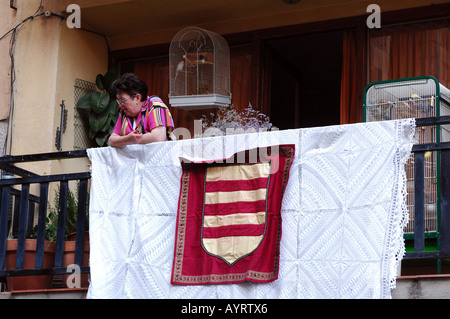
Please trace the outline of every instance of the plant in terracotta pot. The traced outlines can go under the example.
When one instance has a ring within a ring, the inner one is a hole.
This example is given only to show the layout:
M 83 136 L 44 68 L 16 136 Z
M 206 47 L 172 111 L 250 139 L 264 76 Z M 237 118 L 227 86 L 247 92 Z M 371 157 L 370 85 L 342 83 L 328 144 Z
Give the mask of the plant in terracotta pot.
M 75 263 L 75 254 L 77 230 L 77 226 L 78 204 L 76 195 L 69 188 L 67 195 L 66 213 L 65 232 L 64 252 L 62 266 L 66 268 Z M 83 261 L 82 266 L 89 266 L 89 235 L 88 226 L 89 226 L 88 219 L 88 210 L 89 204 L 86 202 L 86 217 L 84 227 L 84 232 Z M 59 192 L 57 189 L 54 201 L 54 206 L 50 205 L 49 216 L 52 225 L 57 225 L 59 198 Z M 81 274 L 81 287 L 88 287 L 88 274 Z M 67 288 L 67 284 L 66 282 L 69 275 L 61 275 L 62 278 Z M 79 185 L 78 183 L 76 193 L 79 193 Z
M 7 289 L 10 291 L 29 290 L 46 289 L 50 289 L 52 286 L 53 275 L 36 275 L 32 276 L 17 276 L 7 277 Z M 34 269 L 35 265 L 37 242 L 37 225 L 30 230 L 27 231 L 26 236 L 23 269 Z M 53 229 L 47 227 L 45 231 L 44 251 L 42 268 L 51 268 L 54 266 L 55 250 L 55 244 L 52 240 L 54 233 Z M 16 269 L 16 261 L 18 246 L 17 234 L 13 233 L 7 240 L 7 248 L 5 264 L 5 269 Z

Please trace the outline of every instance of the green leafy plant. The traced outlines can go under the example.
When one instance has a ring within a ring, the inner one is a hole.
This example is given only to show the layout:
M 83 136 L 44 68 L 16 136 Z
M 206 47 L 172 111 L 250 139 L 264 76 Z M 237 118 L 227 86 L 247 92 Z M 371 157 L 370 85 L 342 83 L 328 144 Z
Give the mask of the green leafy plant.
M 45 230 L 45 234 L 44 238 L 49 241 L 54 242 L 56 238 L 56 225 L 53 225 L 55 226 L 49 224 L 49 219 L 47 216 L 47 220 Z M 26 239 L 37 239 L 38 226 L 36 224 L 34 227 L 26 231 Z M 8 239 L 17 239 L 18 235 L 16 231 L 9 236 L 8 235 Z
M 70 234 L 76 232 L 77 225 L 78 207 L 77 198 L 75 194 L 68 188 L 66 210 L 65 233 L 66 240 Z M 52 235 L 56 240 L 57 222 L 58 217 L 59 197 L 59 188 L 55 192 L 54 205 L 49 204 L 49 211 L 46 224 L 49 235 Z M 89 217 L 88 213 L 89 205 L 89 196 L 87 196 L 86 211 L 86 216 L 84 229 L 88 231 L 89 223 Z M 79 184 L 77 184 L 77 188 L 76 192 L 78 195 L 79 189 Z
M 96 80 L 97 91 L 89 93 L 80 98 L 77 104 L 77 109 L 88 112 L 89 122 L 89 137 L 94 140 L 97 146 L 106 146 L 108 139 L 112 132 L 119 112 L 119 106 L 114 96 L 111 95 L 111 85 L 118 75 L 118 69 L 110 69 L 105 75 L 99 74 L 97 75 Z

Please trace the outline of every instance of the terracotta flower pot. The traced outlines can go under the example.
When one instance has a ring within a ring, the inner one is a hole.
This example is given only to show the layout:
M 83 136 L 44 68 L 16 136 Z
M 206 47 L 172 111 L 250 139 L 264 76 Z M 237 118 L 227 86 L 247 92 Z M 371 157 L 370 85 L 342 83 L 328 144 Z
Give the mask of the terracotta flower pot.
M 51 289 L 53 276 L 51 275 L 37 275 L 35 276 L 21 276 L 7 277 L 7 286 L 9 291 L 26 290 Z M 25 244 L 24 269 L 35 269 L 36 244 L 36 239 L 26 239 Z M 15 269 L 16 261 L 18 239 L 7 239 L 7 249 L 5 265 L 5 269 L 12 270 L 10 269 Z M 49 241 L 45 241 L 44 248 L 44 257 L 43 268 L 51 268 L 54 266 L 55 248 L 55 243 Z
M 67 267 L 74 263 L 75 253 L 75 238 L 76 233 L 72 233 L 68 236 L 70 241 L 65 241 L 64 248 L 63 263 L 63 267 Z M 82 266 L 89 266 L 89 247 L 90 249 L 89 240 L 89 233 L 87 230 L 85 233 L 84 249 L 83 258 L 83 262 Z M 81 274 L 80 282 L 81 284 L 81 288 L 85 288 L 89 286 L 89 274 Z M 67 288 L 68 287 L 67 283 L 67 279 L 68 279 L 70 275 L 62 275 L 62 278 Z

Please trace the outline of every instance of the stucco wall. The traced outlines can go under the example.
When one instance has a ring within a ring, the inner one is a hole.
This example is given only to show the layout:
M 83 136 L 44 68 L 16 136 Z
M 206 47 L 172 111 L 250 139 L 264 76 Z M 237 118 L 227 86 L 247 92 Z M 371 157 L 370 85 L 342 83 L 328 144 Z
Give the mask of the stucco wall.
M 6 119 L 8 115 L 8 109 L 10 93 L 9 86 L 10 88 L 10 65 L 9 48 L 11 37 L 11 33 L 4 37 L 0 42 L 0 121 Z M 9 3 L 6 1 L 2 1 L 0 4 L 0 12 L 2 12 L 2 17 L 0 20 L 0 36 L 4 35 L 13 28 L 16 14 L 15 10 L 9 8 Z
M 62 150 L 73 150 L 74 89 L 75 79 L 78 78 L 89 81 L 95 81 L 96 74 L 107 72 L 108 58 L 107 46 L 103 37 L 80 29 L 71 29 L 67 26 L 66 21 L 56 16 L 48 17 L 41 15 L 24 23 L 17 31 L 14 53 L 16 80 L 14 86 L 14 106 L 10 127 L 11 144 L 8 145 L 8 154 L 16 155 L 51 152 L 57 151 L 55 144 L 56 130 L 60 125 L 61 109 L 60 104 L 64 100 L 68 114 L 67 128 L 63 136 Z M 79 160 L 66 164 L 62 164 L 58 161 L 46 163 L 23 164 L 23 167 L 39 174 L 57 173 L 63 171 L 87 170 L 86 161 Z M 16 25 L 34 13 L 39 8 L 40 0 L 31 0 L 18 3 L 16 12 L 4 3 L 1 15 L 8 15 L 8 12 L 13 12 L 12 26 Z M 2 102 L 0 109 L 0 114 L 8 114 L 10 109 L 8 91 L 10 87 L 9 78 L 6 82 L 2 70 L 0 80 Z M 59 14 L 66 9 L 54 0 L 43 1 L 44 6 L 40 12 L 50 11 Z M 0 57 L 4 60 L 8 57 L 9 41 L 0 41 Z M 10 63 L 0 63 L 3 68 Z M 1 23 L 5 24 L 4 20 L 0 19 Z
M 11 32 L 7 36 L 6 33 L 14 27 L 16 11 L 9 7 L 9 2 L 3 0 L 0 4 L 1 19 L 0 20 L 0 36 L 5 36 L 0 42 L 0 155 L 5 155 L 4 146 L 4 142 L 6 137 L 7 125 L 7 120 L 9 111 L 10 91 L 10 84 L 11 80 L 10 75 L 10 67 L 11 65 L 9 53 L 9 49 L 11 37 Z
M 62 150 L 70 150 L 74 149 L 74 118 L 75 112 L 74 91 L 75 79 L 79 79 L 94 82 L 97 74 L 106 72 L 108 67 L 108 51 L 105 39 L 99 35 L 78 29 L 69 29 L 63 21 L 60 33 L 58 63 L 58 67 L 56 77 L 56 110 L 53 136 L 55 136 L 56 128 L 60 126 L 60 120 L 61 110 L 60 105 L 63 100 L 68 113 L 67 120 L 67 128 L 63 135 L 62 146 Z M 58 166 L 53 167 L 53 173 L 87 170 L 87 160 L 76 159 L 78 160 L 61 161 Z

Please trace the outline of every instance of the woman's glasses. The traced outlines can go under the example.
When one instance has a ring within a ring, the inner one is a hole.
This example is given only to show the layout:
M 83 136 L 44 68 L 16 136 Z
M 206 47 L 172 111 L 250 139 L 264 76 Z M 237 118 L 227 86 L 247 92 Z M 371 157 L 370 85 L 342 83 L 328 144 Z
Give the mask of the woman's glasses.
M 133 95 L 129 97 L 124 99 L 119 99 L 117 98 L 116 100 L 119 105 L 124 103 L 129 99 L 134 97 L 136 95 Z

